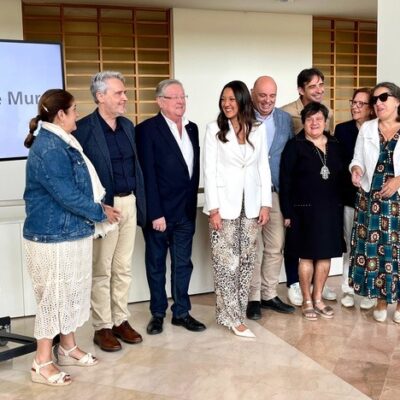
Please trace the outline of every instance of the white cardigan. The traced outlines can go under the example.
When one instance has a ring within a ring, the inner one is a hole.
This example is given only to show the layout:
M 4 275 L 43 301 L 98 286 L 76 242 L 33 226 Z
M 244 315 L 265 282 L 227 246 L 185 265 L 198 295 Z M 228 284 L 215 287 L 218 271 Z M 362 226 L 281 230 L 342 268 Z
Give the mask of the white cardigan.
M 244 157 L 231 124 L 230 129 L 226 136 L 228 141 L 224 143 L 219 140 L 216 135 L 220 131 L 216 121 L 207 124 L 203 152 L 204 185 L 205 193 L 205 204 L 202 212 L 209 214 L 209 210 L 218 209 L 222 219 L 235 219 L 239 217 L 242 206 L 243 195 L 244 193 L 245 214 L 247 218 L 258 218 L 262 206 L 272 207 L 271 179 L 266 142 L 266 135 L 264 125 L 257 126 L 249 135 L 249 139 L 255 148 L 246 142 L 246 151 Z
M 353 166 L 358 166 L 362 169 L 363 173 L 361 180 L 361 186 L 364 191 L 369 192 L 372 184 L 372 179 L 379 157 L 380 147 L 378 129 L 378 119 L 374 119 L 369 121 L 364 122 L 361 127 L 357 138 L 353 158 L 349 167 L 350 171 Z M 400 175 L 400 146 L 398 141 L 395 147 L 393 155 L 394 173 L 395 177 Z M 400 195 L 400 189 L 398 191 Z

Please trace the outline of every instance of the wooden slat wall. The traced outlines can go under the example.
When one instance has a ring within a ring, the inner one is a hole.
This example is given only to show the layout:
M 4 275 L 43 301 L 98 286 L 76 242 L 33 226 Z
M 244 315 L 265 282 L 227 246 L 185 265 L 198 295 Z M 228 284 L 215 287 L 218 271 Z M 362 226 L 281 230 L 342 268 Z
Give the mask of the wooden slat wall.
M 377 35 L 377 25 L 375 21 L 340 19 L 313 17 L 313 65 L 324 73 L 326 86 L 326 99 L 329 99 L 330 105 L 334 112 L 335 124 L 351 119 L 348 99 L 351 99 L 354 89 L 361 87 L 373 87 L 376 83 Z
M 94 103 L 89 90 L 91 76 L 102 70 L 117 70 L 125 75 L 129 101 L 127 116 L 137 123 L 155 114 L 158 110 L 154 97 L 154 90 L 159 81 L 171 77 L 171 57 L 170 12 L 166 9 L 152 9 L 133 7 L 57 4 L 23 4 L 23 21 L 24 39 L 32 41 L 59 42 L 63 44 L 65 80 L 66 88 L 75 96 L 81 118 L 94 110 Z

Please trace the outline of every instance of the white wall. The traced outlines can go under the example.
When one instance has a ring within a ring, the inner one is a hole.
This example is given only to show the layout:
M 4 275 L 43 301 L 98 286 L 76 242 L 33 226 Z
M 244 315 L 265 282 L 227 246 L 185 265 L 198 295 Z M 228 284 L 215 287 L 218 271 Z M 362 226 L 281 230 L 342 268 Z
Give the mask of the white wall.
M 378 31 L 377 64 L 377 82 L 390 81 L 400 85 L 400 59 L 398 55 L 398 49 L 400 29 L 399 23 L 400 9 L 400 0 L 378 0 Z
M 218 99 L 222 86 L 229 81 L 235 79 L 243 80 L 250 87 L 259 75 L 269 74 L 276 79 L 278 86 L 278 105 L 282 105 L 297 98 L 296 79 L 299 70 L 312 66 L 312 17 L 280 14 L 193 10 L 185 9 L 173 9 L 173 55 L 174 75 L 183 82 L 189 96 L 188 107 L 188 117 L 199 125 L 201 138 L 204 133 L 206 123 L 216 118 L 218 111 Z M 22 198 L 24 186 L 24 173 L 25 161 L 0 162 L 0 218 L 8 216 L 8 204 L 18 204 L 17 200 Z M 0 38 L 22 39 L 22 14 L 20 1 L 6 0 L 2 2 L 2 12 L 0 18 Z
M 24 183 L 24 175 L 25 161 L 9 161 L 5 162 L 0 162 L 0 217 L 8 216 L 10 210 L 1 206 L 7 205 L 9 203 L 2 200 L 13 200 L 22 198 Z M 0 39 L 12 39 L 19 40 L 23 39 L 22 16 L 22 11 L 21 2 L 18 0 L 2 0 L 1 4 L 0 23 Z M 16 202 L 11 201 L 11 205 Z
M 296 77 L 301 70 L 312 66 L 312 16 L 199 10 L 185 9 L 173 9 L 173 45 L 174 77 L 182 81 L 188 95 L 188 117 L 199 125 L 200 135 L 204 134 L 206 123 L 217 118 L 218 112 L 218 100 L 222 87 L 228 82 L 235 79 L 242 80 L 251 88 L 256 78 L 261 75 L 271 75 L 277 81 L 278 89 L 277 105 L 283 105 L 297 98 Z
M 22 11 L 21 1 L 17 0 L 1 0 L 0 26 L 0 39 L 14 39 L 19 40 L 23 39 Z

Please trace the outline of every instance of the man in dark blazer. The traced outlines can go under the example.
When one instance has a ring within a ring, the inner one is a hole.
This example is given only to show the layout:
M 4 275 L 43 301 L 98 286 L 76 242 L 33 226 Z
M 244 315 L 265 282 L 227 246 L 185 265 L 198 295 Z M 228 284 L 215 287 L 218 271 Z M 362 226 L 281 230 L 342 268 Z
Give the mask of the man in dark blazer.
M 255 109 L 256 116 L 259 122 L 265 125 L 266 135 L 266 143 L 268 147 L 269 164 L 271 172 L 272 189 L 272 207 L 270 211 L 270 221 L 262 227 L 262 242 L 263 253 L 262 260 L 258 260 L 255 266 L 249 294 L 249 301 L 246 314 L 249 319 L 261 319 L 261 308 L 269 309 L 283 313 L 293 313 L 295 308 L 281 301 L 277 294 L 277 288 L 283 260 L 283 251 L 285 235 L 284 223 L 279 203 L 279 173 L 281 154 L 287 142 L 293 135 L 293 124 L 289 114 L 275 107 L 277 92 L 277 86 L 273 78 L 266 76 L 261 76 L 256 81 L 252 90 L 252 98 Z
M 75 136 L 81 144 L 84 152 L 92 162 L 106 191 L 104 203 L 115 207 L 121 211 L 121 218 L 115 229 L 109 232 L 106 237 L 95 239 L 93 245 L 93 270 L 91 304 L 94 329 L 94 341 L 103 351 L 116 351 L 121 349 L 121 345 L 117 338 L 132 344 L 142 342 L 142 337 L 129 325 L 128 297 L 131 280 L 131 265 L 137 224 L 143 225 L 145 220 L 145 198 L 143 176 L 136 151 L 134 126 L 131 121 L 121 115 L 125 114 L 127 98 L 124 78 L 119 72 L 105 71 L 97 74 L 91 79 L 91 93 L 98 107 L 93 113 L 78 121 Z
M 171 262 L 171 292 L 173 300 L 172 311 L 172 324 L 182 326 L 191 331 L 202 331 L 207 327 L 189 315 L 191 307 L 188 291 L 193 265 L 191 261 L 192 243 L 195 228 L 195 224 L 199 178 L 199 143 L 197 126 L 184 117 L 186 106 L 186 96 L 181 83 L 170 78 L 159 83 L 156 90 L 156 100 L 161 111 L 155 116 L 139 124 L 136 129 L 138 152 L 145 180 L 147 215 L 147 222 L 143 230 L 146 245 L 145 256 L 147 278 L 151 294 L 150 307 L 152 317 L 147 327 L 147 334 L 160 334 L 163 329 L 163 322 L 168 306 L 166 291 L 166 256 L 169 248 Z

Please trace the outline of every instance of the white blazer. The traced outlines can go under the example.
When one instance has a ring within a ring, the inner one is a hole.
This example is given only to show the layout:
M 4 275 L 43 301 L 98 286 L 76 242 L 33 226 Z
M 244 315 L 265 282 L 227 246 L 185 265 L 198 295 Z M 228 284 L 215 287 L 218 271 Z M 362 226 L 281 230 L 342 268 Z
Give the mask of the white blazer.
M 239 217 L 242 206 L 243 194 L 244 196 L 245 214 L 247 218 L 258 218 L 262 206 L 272 207 L 271 182 L 271 177 L 268 159 L 265 128 L 262 124 L 252 130 L 248 138 L 254 147 L 247 143 L 244 157 L 232 126 L 229 122 L 230 129 L 226 136 L 228 141 L 224 143 L 219 140 L 216 135 L 220 131 L 216 121 L 207 124 L 203 153 L 205 201 L 203 212 L 209 215 L 209 210 L 218 209 L 222 219 L 235 219 Z
M 349 167 L 350 171 L 353 166 L 358 166 L 362 169 L 363 173 L 361 180 L 361 186 L 364 191 L 369 192 L 371 187 L 373 175 L 379 158 L 380 148 L 378 129 L 378 119 L 374 119 L 369 121 L 364 122 L 361 127 L 357 138 L 353 158 Z M 395 147 L 393 155 L 394 173 L 395 176 L 400 175 L 400 146 L 398 141 Z M 398 191 L 400 195 L 400 189 Z

